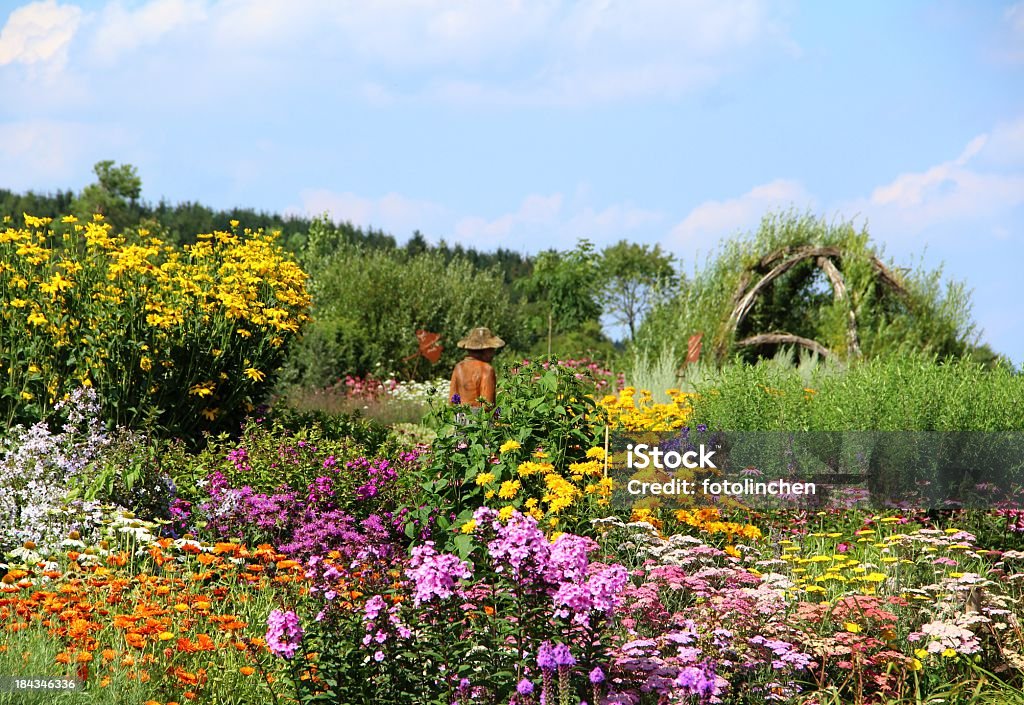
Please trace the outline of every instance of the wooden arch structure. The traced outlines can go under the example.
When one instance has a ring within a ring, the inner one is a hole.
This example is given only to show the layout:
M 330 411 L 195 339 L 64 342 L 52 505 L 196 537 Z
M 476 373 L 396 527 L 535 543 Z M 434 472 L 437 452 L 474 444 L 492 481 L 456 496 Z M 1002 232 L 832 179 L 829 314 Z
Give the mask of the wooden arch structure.
M 861 354 L 857 319 L 840 266 L 847 254 L 842 248 L 833 246 L 805 246 L 796 248 L 785 247 L 768 254 L 744 272 L 733 298 L 731 312 L 721 331 L 717 353 L 720 360 L 726 355 L 732 342 L 739 347 L 753 347 L 769 344 L 782 344 L 797 345 L 826 358 L 833 353 L 818 341 L 783 331 L 771 331 L 756 333 L 734 341 L 743 321 L 753 308 L 759 296 L 780 276 L 803 262 L 811 262 L 824 273 L 830 283 L 835 301 L 847 303 L 847 346 L 851 356 L 858 358 Z M 878 282 L 906 301 L 908 293 L 896 276 L 875 256 L 870 255 L 870 262 Z

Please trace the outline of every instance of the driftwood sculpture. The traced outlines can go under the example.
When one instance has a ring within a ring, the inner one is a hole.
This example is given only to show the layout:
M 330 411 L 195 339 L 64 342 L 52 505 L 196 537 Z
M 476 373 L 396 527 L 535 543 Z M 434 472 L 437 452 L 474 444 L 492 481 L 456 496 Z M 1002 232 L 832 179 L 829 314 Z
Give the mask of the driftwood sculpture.
M 822 247 L 806 246 L 797 248 L 784 247 L 767 255 L 743 274 L 732 301 L 733 308 L 721 331 L 717 353 L 719 359 L 724 358 L 743 321 L 753 308 L 757 300 L 777 278 L 801 263 L 810 261 L 824 273 L 830 283 L 835 301 L 846 303 L 848 312 L 847 331 L 847 348 L 853 358 L 861 355 L 856 314 L 840 267 L 845 254 L 841 248 L 832 246 Z M 823 357 L 833 353 L 820 342 L 784 331 L 768 331 L 747 336 L 735 343 L 739 348 L 772 344 L 787 344 L 801 346 Z M 904 300 L 908 300 L 907 292 L 897 277 L 876 257 L 872 255 L 870 261 L 878 281 Z

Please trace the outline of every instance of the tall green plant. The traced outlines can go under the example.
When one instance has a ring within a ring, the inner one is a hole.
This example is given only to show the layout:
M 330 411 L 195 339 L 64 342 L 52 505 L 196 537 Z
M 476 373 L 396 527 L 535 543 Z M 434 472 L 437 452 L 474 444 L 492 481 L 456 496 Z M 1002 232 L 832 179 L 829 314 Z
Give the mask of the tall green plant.
M 736 341 L 753 334 L 783 332 L 815 340 L 841 359 L 921 352 L 941 357 L 969 355 L 977 340 L 971 319 L 969 293 L 962 284 L 945 280 L 941 269 L 929 270 L 919 266 L 895 275 L 899 288 L 879 276 L 877 263 L 882 261 L 882 250 L 871 243 L 868 231 L 847 221 L 830 222 L 812 215 L 789 212 L 767 214 L 755 234 L 723 241 L 717 254 L 688 277 L 682 277 L 676 297 L 650 312 L 637 334 L 638 345 L 657 348 L 667 343 L 679 344 L 693 333 L 704 333 L 704 356 L 718 354 L 727 359 L 738 353 L 748 360 L 754 360 L 764 351 L 751 348 L 737 348 Z M 846 285 L 843 297 L 834 294 L 830 280 L 813 260 L 802 261 L 778 276 L 762 289 L 737 330 L 728 324 L 741 292 L 748 291 L 763 271 L 762 258 L 780 252 L 794 253 L 808 247 L 838 249 L 842 256 L 832 258 Z M 856 318 L 857 347 L 850 338 L 850 313 Z M 889 262 L 887 270 L 901 272 Z
M 438 436 L 432 447 L 431 461 L 425 466 L 420 483 L 423 508 L 409 518 L 425 523 L 433 507 L 443 507 L 455 517 L 441 515 L 436 523 L 440 530 L 468 521 L 474 510 L 487 502 L 488 487 L 500 486 L 503 482 L 520 480 L 522 488 L 514 498 L 513 506 L 520 508 L 528 497 L 538 498 L 547 493 L 540 474 L 525 476 L 516 473 L 519 461 L 532 458 L 542 450 L 544 462 L 552 465 L 556 471 L 563 471 L 572 464 L 586 460 L 586 454 L 600 435 L 593 397 L 593 386 L 585 379 L 580 379 L 576 370 L 552 364 L 553 360 L 541 359 L 521 366 L 501 380 L 494 409 L 444 405 L 436 409 Z M 580 529 L 582 519 L 570 511 L 565 514 L 567 529 Z M 491 476 L 486 483 L 477 481 L 485 473 Z

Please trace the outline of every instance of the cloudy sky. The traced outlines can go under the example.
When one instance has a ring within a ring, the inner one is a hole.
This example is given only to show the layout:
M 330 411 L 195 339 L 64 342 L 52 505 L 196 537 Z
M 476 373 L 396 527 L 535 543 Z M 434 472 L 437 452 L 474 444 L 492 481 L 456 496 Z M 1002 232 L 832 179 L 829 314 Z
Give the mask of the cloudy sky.
M 0 2 L 0 186 L 20 190 L 79 189 L 92 179 L 91 166 L 102 158 L 135 164 L 143 180 L 143 198 L 330 215 L 388 231 L 402 242 L 417 228 L 430 239 L 532 252 L 548 247 L 570 248 L 582 236 L 600 245 L 624 238 L 663 245 L 692 269 L 723 237 L 752 229 L 769 210 L 790 207 L 863 223 L 898 263 L 939 266 L 974 289 L 975 317 L 986 340 L 1019 363 L 1024 362 L 1024 15 L 1024 2 L 800 2 L 692 0 L 144 0 Z

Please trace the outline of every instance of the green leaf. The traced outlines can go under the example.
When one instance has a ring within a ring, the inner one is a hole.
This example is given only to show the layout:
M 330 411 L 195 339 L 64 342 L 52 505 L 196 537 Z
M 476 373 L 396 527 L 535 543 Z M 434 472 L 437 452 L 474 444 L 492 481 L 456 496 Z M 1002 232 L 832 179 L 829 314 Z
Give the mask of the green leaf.
M 460 534 L 454 538 L 454 544 L 457 554 L 464 559 L 469 556 L 473 548 L 473 536 L 466 534 Z

